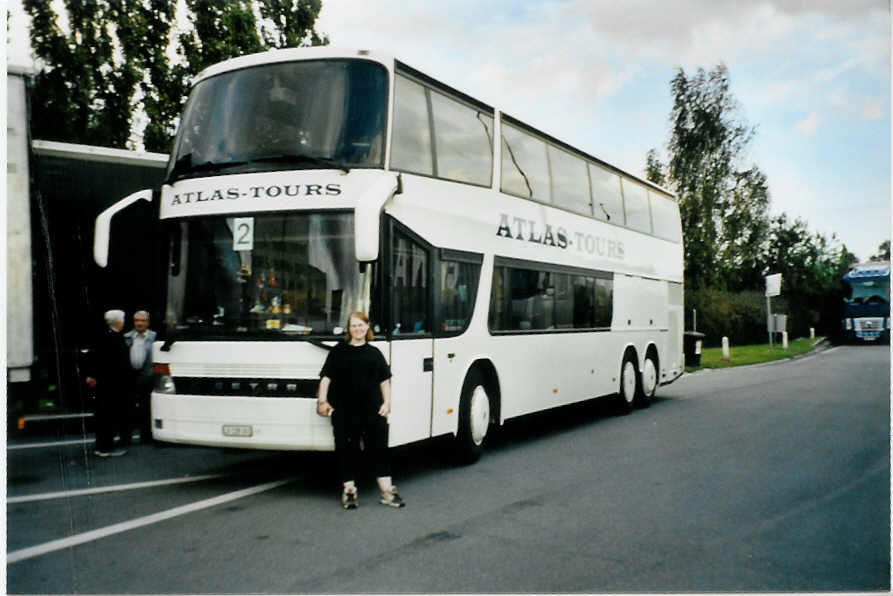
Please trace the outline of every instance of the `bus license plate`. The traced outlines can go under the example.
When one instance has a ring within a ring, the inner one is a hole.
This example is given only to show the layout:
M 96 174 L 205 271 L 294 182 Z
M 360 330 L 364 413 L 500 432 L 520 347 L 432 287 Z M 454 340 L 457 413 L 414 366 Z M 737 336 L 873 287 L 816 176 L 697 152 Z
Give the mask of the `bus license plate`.
M 222 430 L 224 436 L 233 437 L 253 437 L 253 429 L 251 425 L 223 425 Z

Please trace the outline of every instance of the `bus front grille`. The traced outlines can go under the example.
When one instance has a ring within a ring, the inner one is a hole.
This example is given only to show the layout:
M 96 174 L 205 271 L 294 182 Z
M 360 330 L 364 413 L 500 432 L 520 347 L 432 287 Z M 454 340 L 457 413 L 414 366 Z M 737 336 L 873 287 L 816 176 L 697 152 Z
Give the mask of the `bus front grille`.
M 225 396 L 258 397 L 276 397 L 309 398 L 316 396 L 320 379 L 227 378 L 187 377 L 174 377 L 174 383 L 177 394 L 192 395 Z

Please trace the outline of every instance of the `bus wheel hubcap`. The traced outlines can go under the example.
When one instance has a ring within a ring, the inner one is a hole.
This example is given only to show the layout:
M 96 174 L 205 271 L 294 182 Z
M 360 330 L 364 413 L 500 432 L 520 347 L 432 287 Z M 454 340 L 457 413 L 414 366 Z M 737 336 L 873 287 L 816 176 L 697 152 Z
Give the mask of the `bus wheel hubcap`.
M 477 386 L 474 390 L 471 397 L 469 422 L 471 437 L 475 445 L 480 445 L 483 441 L 488 429 L 490 413 L 489 404 L 489 400 L 483 387 Z
M 645 362 L 643 376 L 643 387 L 644 393 L 648 396 L 653 395 L 657 384 L 657 373 L 656 368 L 652 359 L 648 358 Z
M 627 403 L 632 403 L 635 397 L 636 382 L 635 371 L 635 365 L 631 362 L 627 361 L 624 366 L 623 373 L 623 396 Z

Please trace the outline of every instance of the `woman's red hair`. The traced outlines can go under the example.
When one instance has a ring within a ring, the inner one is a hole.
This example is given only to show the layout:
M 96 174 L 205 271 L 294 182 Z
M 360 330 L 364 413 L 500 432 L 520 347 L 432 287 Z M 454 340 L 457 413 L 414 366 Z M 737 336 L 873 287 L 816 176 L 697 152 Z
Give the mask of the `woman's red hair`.
M 364 313 L 360 311 L 354 311 L 349 315 L 347 320 L 345 340 L 349 341 L 351 337 L 349 329 L 350 325 L 350 320 L 353 318 L 357 318 L 369 325 L 365 338 L 368 343 L 374 340 L 374 334 L 370 325 L 368 316 Z

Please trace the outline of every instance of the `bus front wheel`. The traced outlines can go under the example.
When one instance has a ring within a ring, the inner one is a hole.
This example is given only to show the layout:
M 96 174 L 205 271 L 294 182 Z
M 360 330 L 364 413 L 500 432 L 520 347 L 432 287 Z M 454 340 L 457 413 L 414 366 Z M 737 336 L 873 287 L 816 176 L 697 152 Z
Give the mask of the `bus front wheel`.
M 629 414 L 632 410 L 637 398 L 639 391 L 639 376 L 636 369 L 635 358 L 631 353 L 627 353 L 621 366 L 620 385 L 619 391 L 616 397 L 616 404 L 619 413 L 623 415 Z
M 457 445 L 457 455 L 460 463 L 468 464 L 473 463 L 479 459 L 483 452 L 483 446 L 490 424 L 490 401 L 482 375 L 474 369 L 468 375 L 463 386 L 459 407 L 459 426 L 456 439 Z

